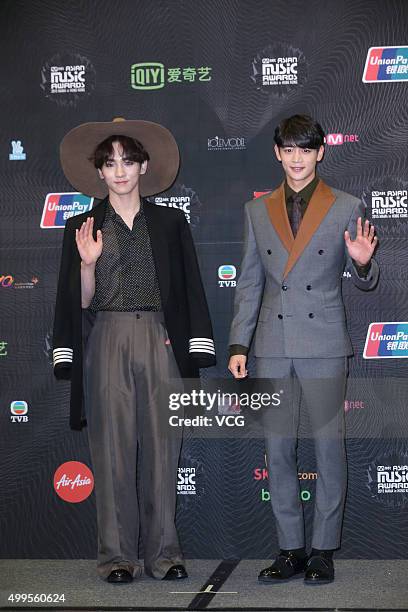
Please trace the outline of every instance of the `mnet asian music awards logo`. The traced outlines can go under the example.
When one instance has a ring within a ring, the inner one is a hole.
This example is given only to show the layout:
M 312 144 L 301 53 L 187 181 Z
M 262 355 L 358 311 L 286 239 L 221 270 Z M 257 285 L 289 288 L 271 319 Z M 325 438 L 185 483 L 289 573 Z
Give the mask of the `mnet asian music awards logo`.
M 177 495 L 196 495 L 197 491 L 196 486 L 196 467 L 179 467 L 177 477 Z
M 44 64 L 41 70 L 41 86 L 47 98 L 52 100 L 62 106 L 75 106 L 82 99 L 86 98 L 92 92 L 95 87 L 95 70 L 88 58 L 78 54 L 57 54 Z
M 355 143 L 359 142 L 359 135 L 355 134 L 331 133 L 326 135 L 324 140 L 326 145 L 331 146 L 337 146 L 342 145 L 348 143 Z
M 94 486 L 94 479 L 93 474 L 89 467 L 85 464 L 77 461 L 68 461 L 59 466 L 55 472 L 53 480 L 54 488 L 58 496 L 65 501 L 71 503 L 78 503 L 84 501 L 92 493 Z
M 408 454 L 403 454 L 394 453 L 382 456 L 371 463 L 367 469 L 367 486 L 373 498 L 380 502 L 390 507 L 399 508 L 408 505 Z
M 362 80 L 364 83 L 408 81 L 408 46 L 390 46 L 388 47 L 371 47 L 368 51 Z
M 12 140 L 11 142 L 11 146 L 12 150 L 9 154 L 9 160 L 11 161 L 15 161 L 19 160 L 23 161 L 26 160 L 26 154 L 22 145 L 21 140 Z
M 398 358 L 408 358 L 408 322 L 374 322 L 369 325 L 363 355 L 363 359 Z
M 236 280 L 235 280 L 237 272 L 235 266 L 231 265 L 221 265 L 218 269 L 218 286 L 222 288 L 231 287 L 236 287 Z
M 26 401 L 19 400 L 17 401 L 12 401 L 10 405 L 10 410 L 11 414 L 10 418 L 12 423 L 23 423 L 28 422 L 28 405 Z
M 131 87 L 136 90 L 150 91 L 164 88 L 168 84 L 172 85 L 184 83 L 206 82 L 211 81 L 212 75 L 212 68 L 207 66 L 195 67 L 165 67 L 161 62 L 142 62 L 131 65 Z
M 408 189 L 389 189 L 387 190 L 372 190 L 368 198 L 371 205 L 371 212 L 372 220 L 379 219 L 404 219 L 408 218 L 408 212 L 407 208 L 408 202 Z
M 44 204 L 40 227 L 44 229 L 60 228 L 64 228 L 68 218 L 90 211 L 92 209 L 94 198 L 75 192 L 69 193 L 51 193 L 47 194 Z
M 166 195 L 160 195 L 147 198 L 151 203 L 161 206 L 171 208 L 178 208 L 183 212 L 187 221 L 193 229 L 199 225 L 200 219 L 200 210 L 203 205 L 197 194 L 193 189 L 182 184 L 176 183 Z
M 267 93 L 274 93 L 280 96 L 284 96 L 290 92 L 293 88 L 306 82 L 307 78 L 307 68 L 305 56 L 301 50 L 292 47 L 283 43 L 277 43 L 268 46 L 258 53 L 251 63 L 252 70 L 250 77 L 255 84 L 258 90 Z

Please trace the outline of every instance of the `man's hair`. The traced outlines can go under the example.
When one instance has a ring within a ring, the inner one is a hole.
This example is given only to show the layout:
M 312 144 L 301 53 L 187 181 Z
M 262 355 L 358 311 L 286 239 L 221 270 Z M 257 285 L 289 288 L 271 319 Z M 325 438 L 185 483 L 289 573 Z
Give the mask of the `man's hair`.
M 123 149 L 122 157 L 141 164 L 150 159 L 149 155 L 142 144 L 138 140 L 122 135 L 112 135 L 101 142 L 96 148 L 90 160 L 94 164 L 95 168 L 99 169 L 114 155 L 113 146 L 113 142 L 118 142 Z
M 288 118 L 283 119 L 275 129 L 274 140 L 278 147 L 297 146 L 301 148 L 319 149 L 324 143 L 324 132 L 320 124 L 311 117 L 307 115 L 294 115 Z

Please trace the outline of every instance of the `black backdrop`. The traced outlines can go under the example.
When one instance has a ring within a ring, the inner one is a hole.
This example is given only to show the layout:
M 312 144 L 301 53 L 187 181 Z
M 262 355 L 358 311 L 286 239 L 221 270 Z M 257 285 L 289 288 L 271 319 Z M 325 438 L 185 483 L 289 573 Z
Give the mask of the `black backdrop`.
M 375 192 L 402 191 L 401 213 L 376 220 L 381 243 L 377 256 L 382 271 L 380 284 L 372 294 L 361 294 L 344 276 L 343 287 L 355 356 L 351 361 L 346 407 L 349 478 L 342 556 L 371 558 L 406 557 L 408 548 L 408 490 L 401 485 L 395 493 L 378 493 L 378 466 L 391 466 L 394 479 L 407 479 L 408 449 L 405 410 L 405 359 L 362 359 L 369 322 L 407 321 L 406 191 L 407 187 L 407 82 L 362 82 L 368 48 L 407 45 L 408 7 L 404 0 L 289 0 L 132 0 L 65 0 L 3 0 L 1 4 L 1 65 L 0 248 L 1 496 L 0 513 L 1 557 L 94 558 L 96 550 L 96 520 L 93 494 L 80 504 L 67 503 L 55 494 L 52 475 L 64 461 L 80 461 L 90 466 L 86 434 L 68 430 L 68 384 L 54 381 L 50 361 L 51 330 L 63 228 L 53 226 L 52 209 L 41 223 L 47 194 L 72 193 L 59 165 L 58 148 L 64 133 L 80 123 L 117 117 L 141 118 L 162 123 L 172 130 L 181 148 L 182 166 L 175 186 L 156 203 L 183 206 L 190 220 L 213 318 L 219 365 L 205 377 L 226 377 L 226 346 L 235 288 L 218 277 L 219 266 L 232 265 L 239 271 L 243 223 L 243 205 L 254 193 L 271 190 L 282 180 L 281 169 L 273 155 L 273 129 L 282 117 L 305 111 L 317 117 L 330 137 L 320 174 L 329 184 L 363 198 L 370 218 Z M 178 523 L 185 554 L 191 557 L 270 557 L 277 543 L 270 505 L 265 501 L 267 486 L 260 470 L 265 467 L 262 439 L 203 439 L 188 432 L 180 465 L 194 470 L 192 494 L 179 494 Z M 301 443 L 299 471 L 306 515 L 310 524 L 316 474 L 312 444 L 307 439 Z M 273 72 L 280 63 L 284 73 L 279 84 L 262 84 L 262 68 L 267 57 Z M 13 419 L 9 404 L 17 400 L 27 401 L 28 411 L 24 419 Z M 67 91 L 52 86 L 67 79 L 72 83 Z M 156 72 L 151 70 L 153 61 L 161 65 Z

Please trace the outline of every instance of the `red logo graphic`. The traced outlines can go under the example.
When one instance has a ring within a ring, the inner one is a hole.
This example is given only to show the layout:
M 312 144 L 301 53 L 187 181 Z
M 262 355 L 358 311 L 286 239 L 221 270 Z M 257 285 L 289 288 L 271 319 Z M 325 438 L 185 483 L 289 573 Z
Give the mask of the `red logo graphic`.
M 80 462 L 74 461 L 69 461 L 62 464 L 56 471 L 54 475 L 54 489 L 60 498 L 67 502 L 74 503 L 82 502 L 92 493 L 94 486 L 94 479 L 91 471 L 88 466 Z

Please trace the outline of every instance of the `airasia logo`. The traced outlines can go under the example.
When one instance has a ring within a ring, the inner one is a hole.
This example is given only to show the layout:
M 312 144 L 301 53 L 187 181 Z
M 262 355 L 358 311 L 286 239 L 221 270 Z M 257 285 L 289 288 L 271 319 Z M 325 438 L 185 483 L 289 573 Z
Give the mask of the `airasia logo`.
M 62 464 L 55 472 L 53 481 L 55 490 L 58 496 L 66 502 L 75 503 L 84 501 L 92 493 L 94 486 L 94 480 L 92 472 L 85 464 L 75 461 L 70 461 Z

